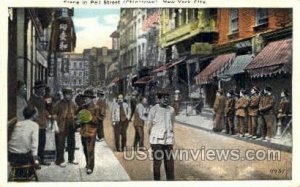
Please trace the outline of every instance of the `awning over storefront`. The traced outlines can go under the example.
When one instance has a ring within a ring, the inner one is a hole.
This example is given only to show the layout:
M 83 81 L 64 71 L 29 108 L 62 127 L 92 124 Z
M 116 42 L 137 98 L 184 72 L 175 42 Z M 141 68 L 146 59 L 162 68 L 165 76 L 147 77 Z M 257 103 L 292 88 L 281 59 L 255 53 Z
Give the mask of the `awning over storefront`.
M 225 70 L 222 75 L 229 75 L 229 76 L 237 74 L 244 73 L 245 71 L 246 66 L 253 60 L 254 56 L 253 54 L 246 54 L 248 55 L 244 55 L 236 56 L 236 57 L 233 63 L 229 68 L 230 69 Z
M 186 57 L 182 57 L 171 61 L 166 64 L 161 66 L 158 68 L 153 70 L 152 72 L 155 73 L 161 72 L 177 65 L 182 62 L 186 59 Z
M 134 84 L 148 84 L 155 78 L 152 76 L 146 76 L 144 77 L 143 77 L 134 82 Z
M 212 82 L 214 78 L 226 70 L 233 62 L 235 57 L 235 53 L 229 53 L 231 54 L 226 54 L 220 55 L 211 61 L 211 63 L 202 71 L 196 76 L 196 80 L 198 84 L 207 84 Z
M 291 73 L 292 71 L 292 39 L 284 39 L 286 40 L 275 41 L 268 44 L 253 60 L 246 68 L 246 70 L 250 75 L 251 77 L 255 78 L 262 77 L 266 77 L 278 74 L 282 74 Z

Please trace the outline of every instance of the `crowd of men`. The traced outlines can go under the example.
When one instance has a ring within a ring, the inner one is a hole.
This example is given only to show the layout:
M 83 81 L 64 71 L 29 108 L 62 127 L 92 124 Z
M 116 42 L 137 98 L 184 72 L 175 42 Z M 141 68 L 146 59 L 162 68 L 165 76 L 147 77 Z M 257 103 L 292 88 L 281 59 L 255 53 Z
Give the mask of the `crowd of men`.
M 67 164 L 64 158 L 65 149 L 67 149 L 68 155 L 68 163 L 76 165 L 78 164 L 74 156 L 75 148 L 76 150 L 75 132 L 79 130 L 86 162 L 86 174 L 93 174 L 95 162 L 94 149 L 95 151 L 95 141 L 100 141 L 104 140 L 103 122 L 106 116 L 107 103 L 104 98 L 104 92 L 98 89 L 96 98 L 93 89 L 88 89 L 74 96 L 72 88 L 66 88 L 62 89 L 62 96 L 58 95 L 52 96 L 50 88 L 42 81 L 35 81 L 33 94 L 27 102 L 26 97 L 26 85 L 22 82 L 18 80 L 17 93 L 17 120 L 9 134 L 8 147 L 8 159 L 10 163 L 19 164 L 34 164 L 38 169 L 42 165 L 49 166 L 50 164 L 47 160 L 45 155 L 49 158 L 47 154 L 54 154 L 55 165 L 66 168 Z M 169 94 L 163 91 L 157 92 L 158 103 L 153 106 L 149 106 L 147 98 L 143 97 L 140 98 L 134 97 L 128 101 L 124 100 L 123 95 L 119 95 L 112 104 L 111 111 L 111 115 L 116 151 L 121 152 L 126 149 L 127 139 L 127 128 L 131 120 L 135 129 L 134 149 L 145 150 L 144 143 L 144 127 L 147 122 L 149 129 L 149 140 L 154 158 L 153 165 L 154 180 L 160 180 L 160 169 L 162 162 L 161 158 L 164 157 L 164 162 L 167 180 L 174 180 L 174 163 L 173 159 L 167 159 L 166 154 L 172 150 L 174 141 L 173 126 L 175 119 L 175 110 L 170 104 Z M 50 135 L 53 135 L 53 142 L 49 141 Z
M 275 119 L 285 128 L 291 118 L 290 104 L 290 100 L 288 99 L 289 93 L 287 90 L 281 90 L 280 101 L 276 109 L 276 101 L 270 86 L 266 86 L 262 91 L 254 85 L 249 92 L 243 89 L 240 90 L 239 95 L 237 95 L 231 90 L 228 91 L 225 96 L 222 88 L 217 91 L 213 109 L 214 117 L 214 131 L 222 131 L 228 134 L 234 135 L 238 135 L 241 137 L 246 137 L 259 140 L 270 141 L 274 134 L 273 130 Z

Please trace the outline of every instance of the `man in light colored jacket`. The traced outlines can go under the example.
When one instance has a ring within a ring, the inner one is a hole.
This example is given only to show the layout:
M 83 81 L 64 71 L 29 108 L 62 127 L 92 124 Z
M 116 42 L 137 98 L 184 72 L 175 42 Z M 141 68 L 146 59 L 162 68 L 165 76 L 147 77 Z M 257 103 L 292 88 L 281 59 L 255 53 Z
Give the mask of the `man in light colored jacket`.
M 171 153 L 173 151 L 174 137 L 173 127 L 175 119 L 175 112 L 174 108 L 169 105 L 169 94 L 161 91 L 156 95 L 158 95 L 159 103 L 152 107 L 149 112 L 148 122 L 149 126 L 149 143 L 150 141 L 153 157 L 153 168 L 154 180 L 160 180 L 160 168 L 163 159 L 166 173 L 167 180 L 174 180 L 174 159 Z
M 131 115 L 131 110 L 128 104 L 124 102 L 123 101 L 123 95 L 119 95 L 118 98 L 117 102 L 113 104 L 112 111 L 112 123 L 114 127 L 115 144 L 117 152 L 122 152 L 126 146 L 127 137 L 126 135 L 129 122 Z M 121 148 L 120 145 L 120 134 L 121 136 Z

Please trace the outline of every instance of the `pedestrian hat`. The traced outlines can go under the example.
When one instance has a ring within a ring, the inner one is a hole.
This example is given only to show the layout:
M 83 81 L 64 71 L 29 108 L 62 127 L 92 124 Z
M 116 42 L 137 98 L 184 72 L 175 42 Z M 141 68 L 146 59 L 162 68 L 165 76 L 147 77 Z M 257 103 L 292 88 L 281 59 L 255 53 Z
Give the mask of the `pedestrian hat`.
M 161 90 L 157 92 L 157 96 L 160 100 L 163 96 L 169 96 L 169 93 L 168 92 L 164 90 Z
M 282 90 L 282 92 L 286 95 L 284 96 L 289 96 L 289 91 L 286 89 Z
M 86 109 L 83 109 L 79 111 L 78 114 L 78 118 L 81 124 L 82 123 L 88 123 L 93 120 L 91 119 L 93 118 L 91 113 L 90 111 Z
M 260 91 L 260 89 L 258 87 L 254 86 L 251 88 L 257 93 L 261 92 Z
M 84 97 L 95 98 L 94 93 L 92 89 L 88 89 L 87 91 L 86 89 L 82 95 L 82 97 Z
M 25 119 L 28 119 L 35 115 L 37 111 L 35 107 L 28 105 L 30 106 L 26 106 L 23 111 L 23 115 Z
M 102 90 L 97 90 L 97 94 L 104 95 L 104 91 Z
M 225 91 L 221 88 L 216 91 L 219 92 L 221 94 L 225 93 L 223 92 Z
M 269 92 L 272 92 L 272 88 L 270 86 L 266 86 L 265 90 Z
M 123 99 L 123 95 L 121 94 L 119 94 L 118 97 L 118 99 Z
M 68 87 L 66 89 L 65 87 L 62 91 L 62 92 L 64 95 L 68 94 L 72 94 L 72 89 Z
M 41 88 L 45 88 L 46 87 L 46 83 L 45 85 L 44 81 L 40 80 L 37 80 L 35 83 L 33 88 L 36 89 Z

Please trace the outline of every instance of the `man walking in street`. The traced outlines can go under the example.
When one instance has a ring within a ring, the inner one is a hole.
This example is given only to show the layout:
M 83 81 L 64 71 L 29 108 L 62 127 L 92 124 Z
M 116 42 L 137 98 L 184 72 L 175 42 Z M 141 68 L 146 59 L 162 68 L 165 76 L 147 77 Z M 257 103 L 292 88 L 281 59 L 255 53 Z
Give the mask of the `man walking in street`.
M 224 122 L 224 112 L 226 99 L 225 98 L 223 95 L 223 89 L 219 89 L 216 94 L 216 96 L 213 108 L 214 118 L 214 124 L 213 131 L 217 132 L 222 131 L 222 126 Z
M 227 134 L 233 135 L 235 134 L 234 129 L 234 121 L 235 101 L 233 97 L 233 93 L 234 94 L 232 90 L 230 90 L 227 94 L 226 102 L 225 107 L 224 115 L 225 119 L 226 131 Z
M 63 92 L 64 99 L 60 101 L 55 105 L 54 110 L 54 112 L 53 112 L 57 121 L 59 129 L 59 133 L 57 134 L 56 135 L 56 150 L 57 148 L 56 164 L 62 167 L 66 167 L 66 164 L 64 158 L 65 144 L 65 140 L 67 139 L 68 161 L 71 164 L 75 164 L 75 165 L 79 164 L 75 161 L 74 155 L 75 149 L 75 134 L 76 130 L 75 125 L 76 111 L 76 107 L 72 100 L 72 89 L 70 88 L 64 88 L 62 92 Z
M 237 131 L 239 131 L 240 135 L 240 137 L 245 137 L 245 120 L 247 116 L 246 108 L 247 108 L 249 103 L 248 99 L 245 94 L 245 90 L 240 90 L 240 97 L 237 101 L 235 105 L 236 114 L 237 118 Z
M 96 102 L 96 105 L 98 109 L 97 120 L 97 141 L 99 141 L 99 142 L 104 140 L 104 134 L 103 123 L 106 113 L 106 102 L 104 96 L 104 92 L 101 90 L 100 89 L 97 93 L 98 98 Z
M 118 98 L 117 102 L 115 103 L 114 104 L 112 108 L 112 122 L 114 129 L 114 134 L 116 150 L 119 152 L 122 152 L 126 146 L 127 136 L 127 131 L 128 125 L 131 115 L 131 110 L 127 103 L 123 102 L 123 95 L 119 95 Z M 121 148 L 120 145 L 120 134 L 121 136 Z
M 149 108 L 147 99 L 144 96 L 141 100 L 141 101 L 136 107 L 136 109 L 134 113 L 134 119 L 133 124 L 135 129 L 134 148 L 136 151 L 139 143 L 139 148 L 144 148 L 144 126 L 148 118 L 148 116 Z
M 97 108 L 93 102 L 93 98 L 95 98 L 93 91 L 93 90 L 89 89 L 84 91 L 84 92 L 80 97 L 84 97 L 84 103 L 79 109 L 78 115 L 79 121 L 81 125 L 81 130 L 80 130 L 82 145 L 83 145 L 83 149 L 86 161 L 86 169 L 87 174 L 89 174 L 93 173 L 93 171 L 95 163 L 94 154 L 97 126 L 97 115 L 98 111 Z
M 162 91 L 157 94 L 159 100 L 159 104 L 157 104 L 150 109 L 149 114 L 148 120 L 149 128 L 149 141 L 151 145 L 152 152 L 153 158 L 153 170 L 154 180 L 160 180 L 160 169 L 163 159 L 166 173 L 166 180 L 174 180 L 174 159 L 172 155 L 174 140 L 174 134 L 173 129 L 175 118 L 175 112 L 174 108 L 170 106 L 169 95 L 168 93 Z
M 261 99 L 260 103 L 259 104 L 259 111 L 262 116 L 262 137 L 258 140 L 269 141 L 270 141 L 272 136 L 272 129 L 274 120 L 274 113 L 275 99 L 273 95 L 272 94 L 272 88 L 269 86 L 267 86 L 264 90 L 264 95 Z
M 37 109 L 38 117 L 37 115 L 36 122 L 38 123 L 39 127 L 39 137 L 38 152 L 38 156 L 40 157 L 42 166 L 43 165 L 50 165 L 50 163 L 46 162 L 44 159 L 44 155 L 46 140 L 46 124 L 50 114 L 47 112 L 46 108 L 46 104 L 44 98 L 46 85 L 43 81 L 39 80 L 35 82 L 34 89 L 34 93 L 30 99 L 29 98 L 28 104 L 30 107 L 35 108 Z
M 248 112 L 248 129 L 249 137 L 255 139 L 257 138 L 257 133 L 256 135 L 257 129 L 258 113 L 260 97 L 259 94 L 260 90 L 255 86 L 251 89 L 251 96 L 249 101 Z

